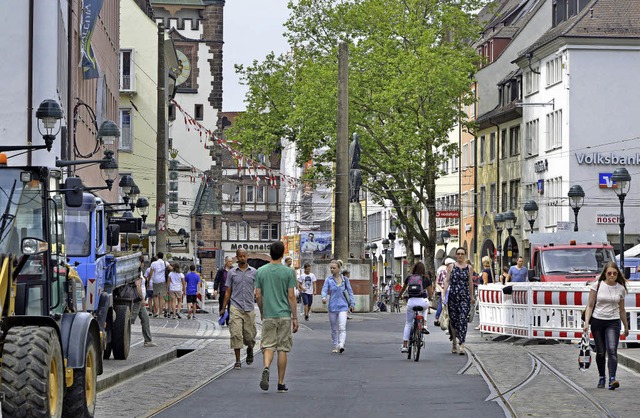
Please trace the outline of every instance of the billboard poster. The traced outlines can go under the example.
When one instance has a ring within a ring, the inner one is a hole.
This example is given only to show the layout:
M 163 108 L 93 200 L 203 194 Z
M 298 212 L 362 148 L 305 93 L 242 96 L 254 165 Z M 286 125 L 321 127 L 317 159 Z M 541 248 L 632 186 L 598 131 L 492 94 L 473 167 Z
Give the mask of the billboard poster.
M 332 236 L 330 231 L 300 231 L 300 250 L 303 258 L 327 258 L 331 256 L 332 252 Z

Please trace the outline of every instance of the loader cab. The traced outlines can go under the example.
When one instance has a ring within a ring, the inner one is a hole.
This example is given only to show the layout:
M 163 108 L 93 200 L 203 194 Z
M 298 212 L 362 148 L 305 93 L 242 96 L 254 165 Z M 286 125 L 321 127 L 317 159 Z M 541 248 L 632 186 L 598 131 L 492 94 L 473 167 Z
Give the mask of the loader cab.
M 10 253 L 16 255 L 23 264 L 16 279 L 15 304 L 15 315 L 48 316 L 64 312 L 65 303 L 64 286 L 66 272 L 60 264 L 65 260 L 63 200 L 59 190 L 61 175 L 59 170 L 42 167 L 2 167 L 0 174 L 0 253 Z

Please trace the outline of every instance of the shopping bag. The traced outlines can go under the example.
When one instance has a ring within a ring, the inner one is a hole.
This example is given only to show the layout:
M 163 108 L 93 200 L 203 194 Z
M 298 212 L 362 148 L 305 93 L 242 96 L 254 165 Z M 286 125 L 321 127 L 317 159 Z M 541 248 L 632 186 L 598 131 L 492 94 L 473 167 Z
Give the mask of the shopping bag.
M 584 372 L 590 367 L 591 361 L 591 354 L 590 339 L 588 333 L 583 333 L 582 339 L 579 346 L 579 354 L 578 358 L 579 370 Z
M 471 303 L 470 312 L 469 310 L 468 319 L 468 323 L 469 323 L 473 322 L 476 310 L 476 303 Z
M 449 318 L 448 309 L 447 305 L 443 305 L 443 307 L 441 315 L 439 319 L 440 324 L 440 328 L 443 330 L 448 330 L 449 326 Z

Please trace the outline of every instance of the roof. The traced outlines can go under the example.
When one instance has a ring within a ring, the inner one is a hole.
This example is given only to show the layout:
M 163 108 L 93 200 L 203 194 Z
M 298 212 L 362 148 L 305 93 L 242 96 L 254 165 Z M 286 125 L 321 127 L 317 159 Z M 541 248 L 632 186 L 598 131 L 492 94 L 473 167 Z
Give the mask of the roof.
M 548 44 L 561 37 L 586 38 L 640 38 L 640 8 L 637 0 L 593 0 L 578 13 L 549 30 L 519 54 L 519 58 Z
M 207 179 L 201 183 L 195 202 L 194 207 L 192 210 L 191 215 L 204 215 L 208 214 L 217 215 L 221 215 L 221 213 L 216 194 L 216 189 L 213 184 L 213 180 L 207 176 Z
M 490 39 L 495 38 L 513 39 L 527 24 L 544 1 L 538 0 L 502 0 L 495 1 L 486 6 L 478 15 L 478 19 L 484 22 L 484 31 L 481 38 L 475 44 L 480 45 Z
M 152 5 L 172 5 L 193 6 L 203 6 L 203 1 L 201 0 L 151 0 Z

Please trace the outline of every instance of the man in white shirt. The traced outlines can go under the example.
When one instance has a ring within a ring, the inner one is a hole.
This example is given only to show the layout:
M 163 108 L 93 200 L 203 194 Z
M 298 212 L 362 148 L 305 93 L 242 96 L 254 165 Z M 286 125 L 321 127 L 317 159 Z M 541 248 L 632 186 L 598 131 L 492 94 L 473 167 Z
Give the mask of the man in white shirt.
M 317 280 L 316 276 L 311 272 L 311 267 L 309 263 L 304 263 L 304 273 L 298 277 L 298 288 L 301 293 L 302 299 L 304 306 L 304 312 L 305 320 L 308 321 L 309 317 L 310 310 L 313 300 L 315 284 Z
M 166 271 L 171 271 L 171 266 L 163 260 L 164 255 L 161 251 L 157 255 L 157 260 L 150 265 L 150 281 L 153 286 L 153 293 L 154 307 L 155 311 L 153 316 L 154 318 L 158 317 L 160 312 L 165 310 L 164 309 L 165 296 L 167 296 L 167 284 L 168 280 L 166 277 Z

